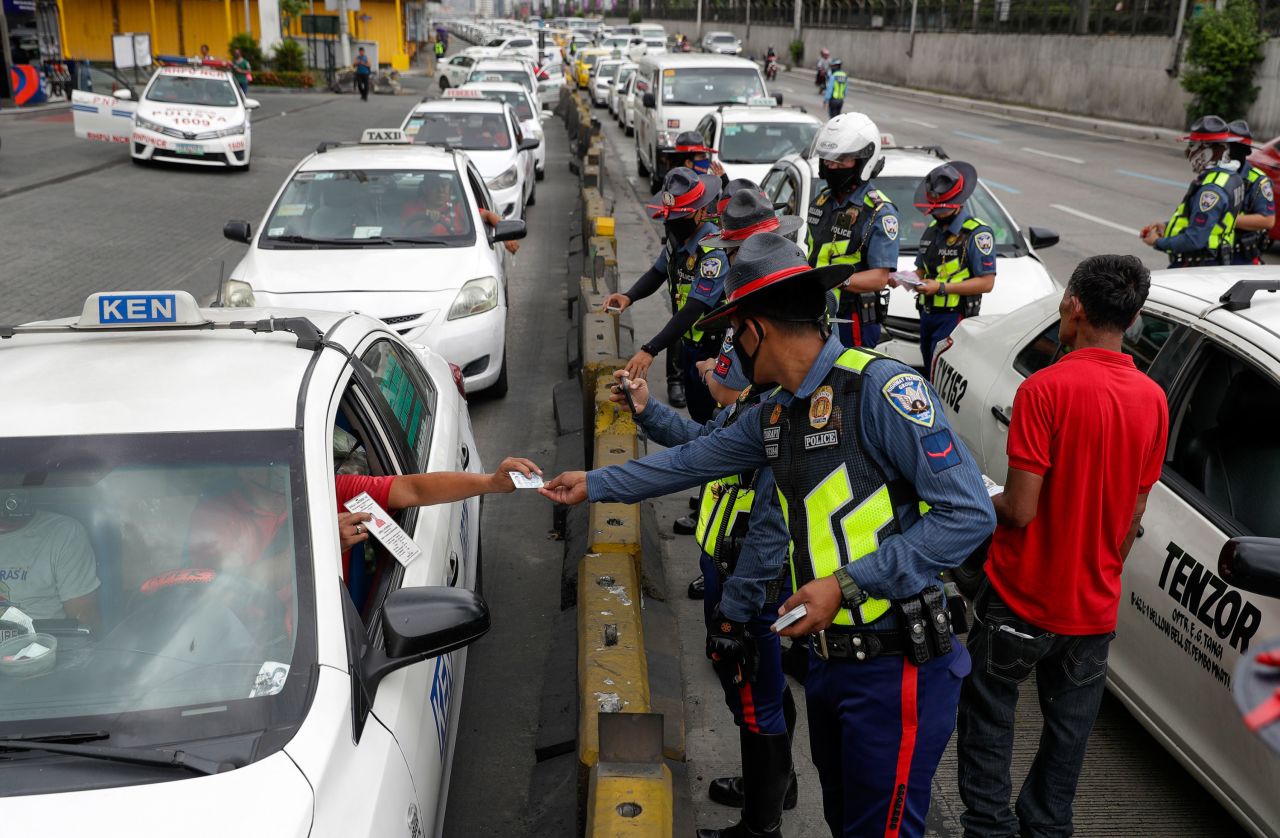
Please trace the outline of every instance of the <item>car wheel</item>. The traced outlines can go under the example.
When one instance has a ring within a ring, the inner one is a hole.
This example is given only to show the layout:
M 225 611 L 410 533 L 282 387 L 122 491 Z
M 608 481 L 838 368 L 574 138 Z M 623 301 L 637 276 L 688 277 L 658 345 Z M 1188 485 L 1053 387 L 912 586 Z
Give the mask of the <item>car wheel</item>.
M 656 194 L 662 190 L 664 177 L 659 176 L 656 170 L 650 172 L 649 181 L 652 193 Z
M 505 397 L 508 392 L 509 387 L 508 368 L 507 356 L 504 352 L 499 374 L 493 385 L 487 391 L 489 395 L 495 398 L 500 398 Z
M 624 134 L 627 136 L 634 136 L 634 127 L 630 125 L 626 125 L 624 121 Z
M 535 170 L 535 178 L 537 181 L 541 181 L 545 179 L 545 168 L 540 170 Z
M 637 170 L 639 177 L 646 177 L 649 175 L 649 171 L 643 160 L 642 156 L 640 155 L 638 145 L 636 150 Z
M 534 185 L 530 188 L 530 193 L 525 203 L 526 208 L 535 205 L 536 201 L 536 176 L 535 174 Z
M 439 86 L 441 91 L 448 89 L 450 85 L 447 76 L 441 76 L 439 80 Z

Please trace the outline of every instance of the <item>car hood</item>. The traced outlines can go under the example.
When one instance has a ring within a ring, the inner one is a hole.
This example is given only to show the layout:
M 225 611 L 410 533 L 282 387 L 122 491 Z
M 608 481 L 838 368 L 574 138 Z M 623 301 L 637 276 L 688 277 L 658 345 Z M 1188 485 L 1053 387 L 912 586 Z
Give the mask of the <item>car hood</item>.
M 741 178 L 749 179 L 754 183 L 759 184 L 771 169 L 771 164 L 767 163 L 761 164 L 727 163 L 721 161 L 726 174 L 731 180 Z
M 431 248 L 384 247 L 301 249 L 252 247 L 230 277 L 249 283 L 256 293 L 279 294 L 337 295 L 343 297 L 373 292 L 424 292 L 455 291 L 472 278 L 496 274 L 496 257 L 482 245 L 477 247 Z M 351 305 L 318 304 L 314 307 L 332 310 L 348 310 Z M 288 300 L 290 307 L 309 307 L 300 300 Z
M 1016 257 L 998 257 L 996 265 L 996 279 L 993 291 L 984 296 L 981 307 L 981 315 L 1003 314 L 1019 309 L 1034 300 L 1053 294 L 1061 293 L 1062 287 L 1055 281 L 1041 262 L 1033 256 L 1025 255 Z M 904 288 L 891 289 L 889 311 L 891 317 L 918 319 L 918 312 L 915 306 L 916 294 Z M 915 254 L 900 256 L 899 270 L 915 270 Z
M 473 161 L 477 169 L 486 181 L 494 179 L 516 163 L 518 159 L 518 153 L 515 149 L 513 144 L 513 148 L 504 150 L 479 151 L 475 150 L 463 150 L 469 159 Z
M 305 838 L 311 830 L 314 812 L 314 797 L 310 784 L 290 758 L 282 751 L 245 767 L 205 777 L 193 777 L 178 771 L 174 781 L 122 786 L 85 791 L 6 797 L 3 804 L 6 835 L 90 835 L 102 833 L 105 827 L 113 834 L 124 832 L 132 836 L 166 838 L 178 832 L 193 838 L 219 838 L 230 835 L 269 835 L 275 838 Z
M 242 107 L 213 107 L 152 102 L 144 99 L 137 108 L 137 116 L 167 127 L 189 132 L 196 133 L 232 127 L 245 122 L 245 113 Z

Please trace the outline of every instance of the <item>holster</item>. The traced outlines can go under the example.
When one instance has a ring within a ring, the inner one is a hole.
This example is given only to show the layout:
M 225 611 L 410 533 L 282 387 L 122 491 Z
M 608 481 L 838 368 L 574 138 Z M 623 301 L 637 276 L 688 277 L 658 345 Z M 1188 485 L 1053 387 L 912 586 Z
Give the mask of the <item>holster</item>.
M 934 585 L 915 596 L 893 601 L 892 605 L 898 614 L 905 656 L 916 666 L 923 665 L 933 658 L 951 653 L 951 617 L 945 604 L 942 590 Z
M 960 309 L 963 317 L 975 317 L 979 314 L 983 295 L 977 294 L 961 297 Z

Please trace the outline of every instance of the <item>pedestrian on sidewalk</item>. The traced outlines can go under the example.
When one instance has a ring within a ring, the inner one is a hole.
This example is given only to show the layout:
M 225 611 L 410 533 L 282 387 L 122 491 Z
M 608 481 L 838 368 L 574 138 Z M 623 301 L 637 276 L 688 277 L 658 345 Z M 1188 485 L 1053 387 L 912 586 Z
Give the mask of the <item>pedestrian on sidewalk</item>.
M 823 97 L 828 109 L 829 118 L 833 118 L 839 115 L 842 111 L 846 94 L 848 78 L 846 73 L 842 68 L 842 60 L 837 58 L 830 61 L 830 71 L 827 77 Z
M 354 62 L 355 78 L 355 84 L 363 102 L 368 100 L 371 72 L 371 64 L 364 48 L 360 47 Z
M 1072 804 L 1089 737 L 1105 689 L 1108 648 L 1116 629 L 1123 565 L 1139 528 L 1150 489 L 1160 477 L 1168 431 L 1166 394 L 1122 350 L 1123 334 L 1139 315 L 1150 285 L 1149 273 L 1135 256 L 1100 255 L 1088 258 L 1076 268 L 1060 303 L 1059 341 L 1071 350 L 1054 364 L 1028 377 L 1017 389 L 1007 443 L 1009 468 L 1004 491 L 993 498 L 998 524 L 989 549 L 986 576 L 974 600 L 975 622 L 967 640 L 974 670 L 963 686 L 958 721 L 959 792 L 966 808 L 961 820 L 966 838 L 1071 836 Z M 1010 772 L 1019 684 L 1034 672 L 1044 720 L 1037 753 L 1012 812 Z
M 243 94 L 247 97 L 249 88 L 249 84 L 252 79 L 250 62 L 243 55 L 240 49 L 234 50 L 234 59 L 232 63 L 234 77 Z

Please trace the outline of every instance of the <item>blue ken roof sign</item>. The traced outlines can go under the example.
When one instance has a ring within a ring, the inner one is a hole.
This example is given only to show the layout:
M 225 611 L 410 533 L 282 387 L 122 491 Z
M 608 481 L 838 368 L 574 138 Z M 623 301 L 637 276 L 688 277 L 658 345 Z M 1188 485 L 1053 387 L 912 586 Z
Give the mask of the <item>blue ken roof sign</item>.
M 104 327 L 201 325 L 207 322 L 190 293 L 183 291 L 143 291 L 117 293 L 103 292 L 92 294 L 86 301 L 77 326 L 84 328 Z

